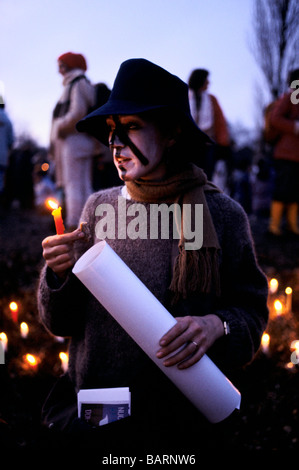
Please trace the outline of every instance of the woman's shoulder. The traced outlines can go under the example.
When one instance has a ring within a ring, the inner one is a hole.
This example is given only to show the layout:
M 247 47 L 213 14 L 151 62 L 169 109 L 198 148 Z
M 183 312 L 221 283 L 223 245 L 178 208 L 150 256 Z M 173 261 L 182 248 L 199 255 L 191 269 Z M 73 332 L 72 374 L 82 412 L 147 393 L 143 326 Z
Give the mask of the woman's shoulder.
M 226 230 L 235 232 L 237 230 L 240 235 L 243 231 L 247 232 L 249 228 L 249 223 L 247 215 L 245 211 L 241 205 L 236 201 L 226 194 L 222 192 L 211 191 L 207 191 L 205 194 L 209 209 L 215 225 L 219 228 L 217 229 L 221 231 Z
M 86 205 L 92 206 L 96 206 L 99 204 L 109 203 L 112 204 L 117 201 L 119 196 L 121 196 L 122 190 L 122 186 L 116 186 L 106 189 L 100 190 L 92 194 L 88 199 Z
M 243 210 L 240 204 L 225 193 L 219 189 L 217 189 L 217 186 L 211 185 L 210 189 L 209 187 L 205 191 L 205 195 L 209 206 L 213 206 L 223 208 L 223 207 L 228 208 L 232 210 L 239 210 L 243 211 Z

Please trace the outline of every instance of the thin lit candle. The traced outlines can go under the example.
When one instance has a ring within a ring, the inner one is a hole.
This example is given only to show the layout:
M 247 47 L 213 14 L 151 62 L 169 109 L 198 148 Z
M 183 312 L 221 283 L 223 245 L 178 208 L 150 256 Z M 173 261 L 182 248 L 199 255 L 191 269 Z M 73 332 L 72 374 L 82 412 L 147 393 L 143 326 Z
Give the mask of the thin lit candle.
M 23 338 L 27 338 L 29 332 L 29 328 L 27 323 L 26 322 L 22 322 L 20 325 L 20 329 L 21 337 Z
M 281 315 L 283 312 L 283 306 L 280 300 L 276 299 L 274 303 L 274 308 L 277 316 Z
M 61 366 L 64 372 L 66 372 L 68 368 L 68 354 L 64 352 L 60 352 L 59 355 L 59 357 L 61 361 Z
M 278 288 L 278 280 L 274 278 L 272 278 L 269 282 L 269 290 L 271 294 L 273 294 L 277 292 Z
M 2 332 L 0 334 L 0 341 L 2 344 L 4 352 L 5 351 L 7 351 L 8 343 L 8 339 L 6 333 Z
M 63 234 L 65 230 L 61 213 L 62 208 L 60 207 L 59 206 L 57 202 L 49 198 L 46 202 L 47 206 L 51 209 L 52 209 L 52 216 L 53 214 L 56 229 L 56 233 L 59 235 Z
M 270 335 L 268 333 L 264 333 L 262 336 L 261 343 L 262 349 L 265 354 L 268 354 L 269 350 L 270 339 Z
M 287 312 L 291 312 L 292 310 L 292 289 L 291 287 L 287 287 L 285 290 L 286 298 L 286 310 Z
M 18 321 L 18 312 L 19 308 L 17 303 L 13 301 L 11 302 L 10 302 L 9 306 L 11 313 L 12 319 L 16 324 Z

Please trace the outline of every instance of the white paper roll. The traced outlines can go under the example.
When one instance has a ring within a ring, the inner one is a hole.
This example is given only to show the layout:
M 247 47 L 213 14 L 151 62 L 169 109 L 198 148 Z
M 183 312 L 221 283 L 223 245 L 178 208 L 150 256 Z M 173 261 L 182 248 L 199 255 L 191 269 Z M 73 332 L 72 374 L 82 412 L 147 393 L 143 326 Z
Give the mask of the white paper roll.
M 159 339 L 176 323 L 175 319 L 105 241 L 101 241 L 88 250 L 77 262 L 72 271 L 113 317 L 153 361 L 210 422 L 215 423 L 221 421 L 230 415 L 235 409 L 239 409 L 241 397 L 239 392 L 210 359 L 205 355 L 194 365 L 187 369 L 179 370 L 176 366 L 170 367 L 163 366 L 162 360 L 155 357 L 159 347 Z

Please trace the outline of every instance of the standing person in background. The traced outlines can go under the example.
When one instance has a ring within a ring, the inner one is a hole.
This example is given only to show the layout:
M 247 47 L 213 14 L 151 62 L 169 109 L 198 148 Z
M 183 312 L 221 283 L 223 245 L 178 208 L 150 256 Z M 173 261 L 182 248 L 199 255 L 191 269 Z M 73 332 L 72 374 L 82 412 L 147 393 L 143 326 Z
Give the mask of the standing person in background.
M 63 83 L 64 89 L 62 95 L 55 108 L 53 114 L 50 142 L 50 157 L 55 163 L 55 175 L 57 188 L 64 190 L 66 213 L 66 225 L 69 230 L 76 227 L 85 201 L 92 192 L 92 167 L 93 157 L 99 153 L 99 144 L 94 138 L 77 132 L 75 126 L 78 121 L 86 115 L 95 102 L 95 88 L 86 77 L 87 64 L 83 55 L 69 52 L 58 57 L 59 72 L 63 77 Z
M 8 167 L 9 153 L 12 147 L 14 139 L 13 132 L 13 127 L 11 122 L 5 110 L 5 105 L 2 96 L 0 96 L 0 200 L 1 204 L 4 196 L 5 186 L 5 178 L 7 167 Z
M 282 96 L 274 106 L 270 116 L 270 123 L 273 128 L 280 132 L 274 151 L 275 167 L 275 176 L 273 198 L 271 205 L 271 209 L 269 227 L 269 233 L 278 236 L 282 234 L 281 229 L 281 222 L 284 211 L 286 208 L 286 213 L 288 228 L 292 234 L 299 235 L 298 218 L 299 188 L 299 104 L 291 101 L 292 95 L 295 89 L 290 88 L 290 90 Z M 288 83 L 290 87 L 293 81 L 299 80 L 299 68 L 290 72 Z
M 230 154 L 230 140 L 226 120 L 218 101 L 215 96 L 210 94 L 207 90 L 209 85 L 209 71 L 204 69 L 194 69 L 191 74 L 188 82 L 189 88 L 189 98 L 191 114 L 199 128 L 205 132 L 216 144 L 213 148 L 209 148 L 206 155 L 206 161 L 204 165 L 204 169 L 208 177 L 214 181 L 223 190 L 227 190 L 228 162 Z M 225 178 L 219 178 L 221 172 Z

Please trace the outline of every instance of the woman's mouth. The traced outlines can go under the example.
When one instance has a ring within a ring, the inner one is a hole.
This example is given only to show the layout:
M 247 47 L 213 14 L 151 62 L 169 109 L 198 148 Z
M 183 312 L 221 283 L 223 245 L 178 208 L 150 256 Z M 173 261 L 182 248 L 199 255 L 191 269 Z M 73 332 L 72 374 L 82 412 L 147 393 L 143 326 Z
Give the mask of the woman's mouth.
M 126 157 L 120 156 L 116 156 L 115 159 L 118 165 L 118 166 L 123 165 L 124 165 L 130 161 L 131 159 Z

